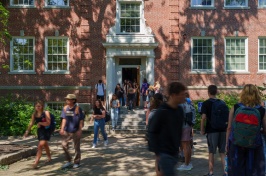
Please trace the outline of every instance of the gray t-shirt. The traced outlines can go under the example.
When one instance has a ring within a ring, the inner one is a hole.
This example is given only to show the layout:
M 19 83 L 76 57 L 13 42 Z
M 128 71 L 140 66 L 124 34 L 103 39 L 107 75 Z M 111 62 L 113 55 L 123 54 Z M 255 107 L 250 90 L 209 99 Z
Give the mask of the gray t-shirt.
M 112 103 L 112 108 L 115 108 L 113 107 L 118 106 L 119 100 L 117 99 L 115 100 L 113 100 Z

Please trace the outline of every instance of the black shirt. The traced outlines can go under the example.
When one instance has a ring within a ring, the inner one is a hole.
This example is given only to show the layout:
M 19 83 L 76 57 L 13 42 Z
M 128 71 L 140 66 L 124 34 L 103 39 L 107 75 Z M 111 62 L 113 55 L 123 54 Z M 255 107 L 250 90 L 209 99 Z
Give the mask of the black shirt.
M 201 114 L 206 114 L 206 122 L 205 133 L 209 133 L 224 132 L 226 131 L 226 129 L 220 130 L 215 129 L 211 127 L 211 125 L 210 120 L 211 122 L 212 107 L 213 101 L 211 101 L 216 99 L 211 98 L 203 102 L 201 110 Z
M 151 151 L 156 153 L 154 154 L 165 153 L 174 156 L 178 153 L 182 134 L 182 128 L 184 116 L 183 108 L 180 106 L 176 109 L 171 108 L 167 103 L 163 103 L 157 110 L 154 115 L 152 119 L 150 119 L 149 124 L 148 130 L 149 142 L 149 150 Z

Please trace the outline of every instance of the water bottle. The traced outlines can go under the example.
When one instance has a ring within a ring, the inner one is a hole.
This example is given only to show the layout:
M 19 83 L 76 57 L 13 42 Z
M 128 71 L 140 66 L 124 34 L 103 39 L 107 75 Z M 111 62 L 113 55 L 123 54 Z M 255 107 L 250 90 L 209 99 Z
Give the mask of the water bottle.
M 224 171 L 226 176 L 228 176 L 228 159 L 227 154 L 224 159 L 225 161 L 225 166 Z

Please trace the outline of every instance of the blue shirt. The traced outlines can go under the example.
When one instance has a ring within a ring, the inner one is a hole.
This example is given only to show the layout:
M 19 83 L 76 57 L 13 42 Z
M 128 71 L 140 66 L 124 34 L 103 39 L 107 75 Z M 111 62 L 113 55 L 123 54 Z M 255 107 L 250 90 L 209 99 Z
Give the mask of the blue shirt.
M 65 111 L 63 107 L 63 109 L 61 115 L 62 118 L 66 120 L 66 124 L 64 129 L 66 132 L 73 133 L 77 131 L 78 131 L 79 127 L 79 124 L 81 120 L 84 120 L 84 115 L 85 117 L 84 113 L 83 113 L 81 108 L 79 106 L 79 112 L 77 115 L 75 111 L 76 107 L 75 105 L 74 107 L 70 109 L 68 106 Z

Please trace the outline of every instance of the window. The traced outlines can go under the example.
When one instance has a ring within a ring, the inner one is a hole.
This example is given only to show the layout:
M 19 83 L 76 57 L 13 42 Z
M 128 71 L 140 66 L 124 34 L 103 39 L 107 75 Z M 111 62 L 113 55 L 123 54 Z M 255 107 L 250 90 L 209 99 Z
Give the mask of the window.
M 63 102 L 48 102 L 47 105 L 49 108 L 54 110 L 59 111 L 61 112 L 63 108 L 65 103 Z
M 68 47 L 68 38 L 64 37 L 55 37 L 53 38 L 47 38 L 46 41 L 46 71 L 68 71 L 69 63 L 68 52 L 69 54 Z
M 10 3 L 11 6 L 33 6 L 34 4 L 34 0 L 11 0 Z
M 46 6 L 69 6 L 69 0 L 46 0 Z
M 212 6 L 213 8 L 214 4 L 214 0 L 191 0 L 191 6 L 194 7 L 199 7 Z
M 226 66 L 226 70 L 229 71 L 247 71 L 247 39 L 241 38 L 243 39 L 237 39 L 233 38 L 231 39 L 226 39 L 225 58 Z
M 195 71 L 213 71 L 213 49 L 213 39 L 209 38 L 196 38 L 192 39 L 192 70 Z
M 18 72 L 33 72 L 34 70 L 34 47 L 35 43 L 34 38 L 19 38 L 13 37 L 11 41 L 11 46 L 10 51 L 11 49 L 11 56 L 10 54 L 11 60 L 11 71 Z
M 225 7 L 247 7 L 248 5 L 248 0 L 225 0 Z
M 262 71 L 266 71 L 266 38 L 262 38 L 264 39 L 259 39 L 259 70 Z
M 120 13 L 120 32 L 125 33 L 139 33 L 140 31 L 140 16 L 141 18 L 140 7 L 141 5 L 139 4 L 123 3 L 121 4 Z
M 258 0 L 258 6 L 261 7 L 266 7 L 266 0 Z

